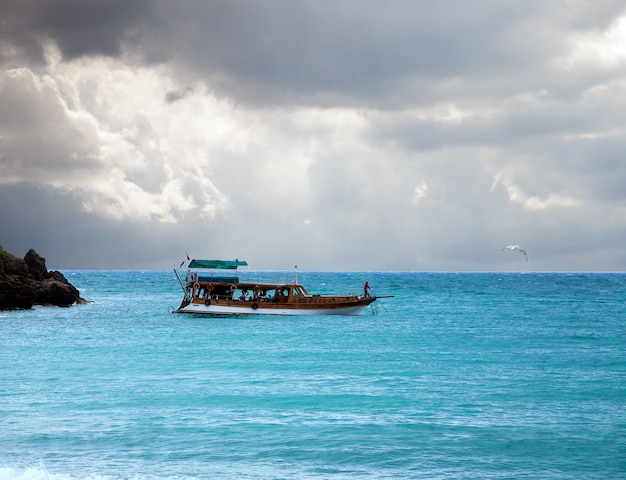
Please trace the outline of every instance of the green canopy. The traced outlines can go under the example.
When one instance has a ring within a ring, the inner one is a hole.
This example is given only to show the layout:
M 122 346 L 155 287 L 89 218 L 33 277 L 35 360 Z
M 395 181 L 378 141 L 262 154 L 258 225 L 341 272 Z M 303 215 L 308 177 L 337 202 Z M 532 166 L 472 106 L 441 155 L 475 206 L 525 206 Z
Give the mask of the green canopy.
M 194 268 L 219 269 L 227 269 L 231 270 L 236 269 L 240 266 L 248 266 L 247 262 L 243 261 L 236 260 L 232 261 L 224 260 L 202 260 L 192 259 L 188 266 L 189 269 Z

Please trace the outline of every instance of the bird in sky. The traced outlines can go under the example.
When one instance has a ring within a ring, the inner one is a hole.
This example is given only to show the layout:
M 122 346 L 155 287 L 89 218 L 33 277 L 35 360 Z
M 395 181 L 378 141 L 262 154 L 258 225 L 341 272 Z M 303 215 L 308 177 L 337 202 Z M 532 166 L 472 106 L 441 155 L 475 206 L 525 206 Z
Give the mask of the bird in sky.
M 516 244 L 512 245 L 508 245 L 501 249 L 501 250 L 505 250 L 507 249 L 512 250 L 516 250 L 520 252 L 526 257 L 526 261 L 528 261 L 528 258 L 526 250 Z

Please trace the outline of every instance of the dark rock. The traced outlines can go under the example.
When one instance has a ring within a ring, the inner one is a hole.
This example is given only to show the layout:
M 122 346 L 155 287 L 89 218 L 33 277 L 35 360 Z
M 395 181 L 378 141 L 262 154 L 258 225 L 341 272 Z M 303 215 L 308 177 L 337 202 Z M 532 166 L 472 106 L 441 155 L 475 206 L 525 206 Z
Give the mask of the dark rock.
M 48 272 L 45 263 L 45 258 L 40 257 L 35 250 L 31 249 L 27 252 L 24 258 L 28 271 L 35 281 L 41 281 L 47 278 Z
M 0 253 L 0 274 L 13 275 L 24 277 L 28 275 L 28 269 L 26 263 L 21 259 L 9 253 L 2 250 L 2 253 Z
M 45 259 L 41 257 L 33 249 L 29 250 L 24 259 L 20 259 L 5 251 L 0 246 L 0 310 L 21 309 L 28 309 L 35 305 L 71 306 L 75 303 L 87 303 L 80 296 L 79 291 L 69 283 L 62 273 L 58 271 L 48 272 L 45 263 Z
M 25 309 L 31 308 L 35 302 L 35 290 L 32 284 L 28 281 L 24 281 L 22 277 L 14 275 L 0 275 L 0 310 Z
M 80 297 L 78 290 L 69 283 L 65 283 L 53 278 L 48 278 L 38 283 L 35 289 L 35 304 L 44 305 L 52 305 L 65 307 L 70 306 L 75 303 Z

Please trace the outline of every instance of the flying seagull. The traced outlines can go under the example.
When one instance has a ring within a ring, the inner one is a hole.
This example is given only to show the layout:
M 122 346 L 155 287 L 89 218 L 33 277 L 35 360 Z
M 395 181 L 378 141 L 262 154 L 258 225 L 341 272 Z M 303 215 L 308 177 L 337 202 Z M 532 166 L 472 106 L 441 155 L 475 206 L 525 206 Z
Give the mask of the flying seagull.
M 510 250 L 516 250 L 520 252 L 526 257 L 526 261 L 528 261 L 528 258 L 526 250 L 525 250 L 521 247 L 519 245 L 515 244 L 516 245 L 508 245 L 502 249 L 501 250 L 509 249 Z

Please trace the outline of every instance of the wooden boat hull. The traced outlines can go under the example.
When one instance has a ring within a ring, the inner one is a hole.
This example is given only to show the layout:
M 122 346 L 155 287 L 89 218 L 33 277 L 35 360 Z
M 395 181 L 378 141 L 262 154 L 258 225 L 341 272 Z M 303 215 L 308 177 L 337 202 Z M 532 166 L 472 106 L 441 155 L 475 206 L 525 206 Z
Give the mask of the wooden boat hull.
M 358 316 L 377 298 L 373 297 L 360 298 L 356 297 L 348 297 L 344 299 L 337 299 L 322 297 L 318 303 L 296 304 L 247 301 L 243 302 L 235 301 L 222 301 L 195 299 L 189 303 L 183 302 L 174 313 L 206 314 L 211 315 L 287 315 L 296 316 L 319 315 L 335 315 Z

